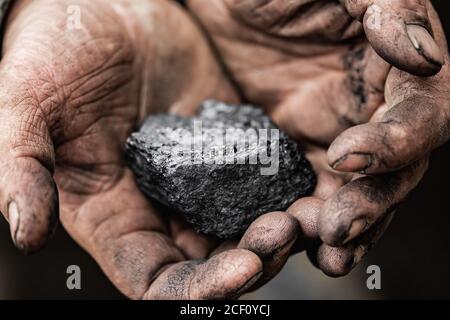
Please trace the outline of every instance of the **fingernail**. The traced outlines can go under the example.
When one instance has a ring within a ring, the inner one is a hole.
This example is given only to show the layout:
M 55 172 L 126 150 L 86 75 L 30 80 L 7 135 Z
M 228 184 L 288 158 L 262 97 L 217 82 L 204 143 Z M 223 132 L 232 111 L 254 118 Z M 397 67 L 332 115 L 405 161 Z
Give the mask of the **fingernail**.
M 372 157 L 370 154 L 354 153 L 345 155 L 345 156 L 339 159 L 332 165 L 333 169 L 340 171 L 347 172 L 361 172 L 363 173 L 369 169 L 372 165 Z
M 17 205 L 14 201 L 11 201 L 8 207 L 8 216 L 10 227 L 11 236 L 15 244 L 17 245 L 17 234 L 19 229 L 20 219 L 19 213 Z
M 367 224 L 367 219 L 363 218 L 361 218 L 353 221 L 347 233 L 347 237 L 345 239 L 343 243 L 344 244 L 348 243 L 351 240 L 355 238 L 363 232 L 367 227 L 368 223 Z
M 432 36 L 427 29 L 422 26 L 414 24 L 407 24 L 406 29 L 408 36 L 414 47 L 429 63 L 440 66 L 444 65 L 444 57 L 440 49 Z

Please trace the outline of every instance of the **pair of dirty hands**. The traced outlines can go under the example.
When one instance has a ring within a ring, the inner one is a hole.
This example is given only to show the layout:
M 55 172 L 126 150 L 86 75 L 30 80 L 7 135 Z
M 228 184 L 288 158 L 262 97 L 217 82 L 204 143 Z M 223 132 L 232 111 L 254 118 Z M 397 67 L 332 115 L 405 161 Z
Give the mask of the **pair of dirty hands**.
M 397 204 L 417 185 L 426 170 L 429 153 L 449 139 L 450 113 L 450 74 L 446 40 L 436 13 L 428 0 L 212 0 L 190 0 L 185 8 L 170 0 L 32 0 L 20 0 L 15 2 L 6 24 L 0 73 L 0 209 L 9 222 L 12 236 L 17 247 L 29 253 L 40 249 L 52 234 L 59 218 L 72 237 L 91 254 L 114 284 L 130 298 L 234 298 L 267 282 L 279 272 L 290 254 L 305 250 L 313 263 L 328 275 L 339 276 L 348 273 L 378 239 L 389 224 Z M 232 102 L 248 102 L 262 106 L 281 128 L 302 143 L 318 175 L 318 184 L 314 195 L 297 201 L 285 212 L 267 213 L 252 224 L 240 240 L 222 242 L 196 233 L 174 215 L 162 214 L 142 195 L 123 159 L 124 141 L 146 115 L 156 112 L 170 111 L 185 115 L 193 114 L 200 102 L 208 98 Z M 80 8 L 81 28 L 68 28 L 69 6 L 76 4 Z

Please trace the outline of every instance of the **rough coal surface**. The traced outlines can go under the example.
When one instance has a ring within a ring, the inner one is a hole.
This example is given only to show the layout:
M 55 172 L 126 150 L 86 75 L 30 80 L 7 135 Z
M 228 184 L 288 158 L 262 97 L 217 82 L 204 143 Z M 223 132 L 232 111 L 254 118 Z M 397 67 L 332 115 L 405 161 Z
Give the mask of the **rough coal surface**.
M 263 164 L 258 160 L 256 164 L 249 164 L 251 157 L 258 154 L 264 146 L 269 150 L 272 142 L 270 130 L 278 128 L 260 108 L 244 105 L 236 106 L 214 101 L 205 101 L 196 117 L 186 118 L 170 114 L 160 114 L 148 117 L 139 132 L 133 133 L 127 141 L 126 152 L 129 165 L 135 174 L 139 187 L 150 198 L 159 202 L 180 214 L 199 232 L 224 238 L 231 238 L 242 234 L 257 217 L 265 213 L 287 209 L 296 200 L 312 193 L 316 183 L 316 176 L 298 144 L 279 129 L 279 166 L 276 174 L 263 175 L 261 169 L 271 167 L 267 162 Z M 225 135 L 225 129 L 229 132 L 240 132 L 250 129 L 268 129 L 267 140 L 258 145 L 252 144 L 247 139 L 244 145 L 237 146 L 232 152 L 214 139 L 216 133 Z M 201 120 L 203 136 L 195 135 L 194 123 Z M 226 155 L 222 163 L 216 159 L 221 155 Z M 246 159 L 245 164 L 237 164 L 238 159 Z M 192 146 L 203 146 L 200 150 Z

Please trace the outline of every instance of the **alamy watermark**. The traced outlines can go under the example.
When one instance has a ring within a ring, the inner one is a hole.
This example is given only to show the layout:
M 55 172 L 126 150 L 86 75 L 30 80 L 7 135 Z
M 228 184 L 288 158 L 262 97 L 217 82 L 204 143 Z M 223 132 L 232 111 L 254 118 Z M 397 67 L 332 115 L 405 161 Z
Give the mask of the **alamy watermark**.
M 366 272 L 369 276 L 366 281 L 366 285 L 369 290 L 381 290 L 381 268 L 377 265 L 370 265 L 369 267 L 368 265 Z
M 76 5 L 69 5 L 66 10 L 66 14 L 68 15 L 67 20 L 66 26 L 68 30 L 78 30 L 82 28 L 81 17 L 81 10 L 80 6 Z
M 71 265 L 67 267 L 66 272 L 69 276 L 67 278 L 66 283 L 66 287 L 70 290 L 81 290 L 81 268 L 77 265 Z
M 170 150 L 170 156 L 175 161 L 184 165 L 214 164 L 221 165 L 260 165 L 260 171 L 261 175 L 274 175 L 278 173 L 279 167 L 279 141 L 280 133 L 278 129 L 270 129 L 262 128 L 257 130 L 253 128 L 249 128 L 245 130 L 238 128 L 203 128 L 202 120 L 193 120 L 193 130 L 182 128 L 173 129 L 168 127 L 163 129 L 164 133 L 169 139 L 177 142 Z
M 382 25 L 382 9 L 377 5 L 372 5 L 367 9 L 366 14 L 367 18 L 366 19 L 366 27 L 371 30 L 379 31 L 381 29 Z

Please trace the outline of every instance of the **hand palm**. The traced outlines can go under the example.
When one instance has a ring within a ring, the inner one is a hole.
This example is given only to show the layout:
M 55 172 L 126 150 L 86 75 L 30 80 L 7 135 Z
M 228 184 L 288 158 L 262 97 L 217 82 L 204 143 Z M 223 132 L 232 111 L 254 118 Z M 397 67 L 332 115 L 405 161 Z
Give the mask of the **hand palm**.
M 257 256 L 247 250 L 235 250 L 219 255 L 208 263 L 180 262 L 186 259 L 204 259 L 218 244 L 215 240 L 199 235 L 169 214 L 160 215 L 138 190 L 133 177 L 123 160 L 123 147 L 127 137 L 148 113 L 166 110 L 168 105 L 174 113 L 192 114 L 199 103 L 207 96 L 223 99 L 234 99 L 234 94 L 215 62 L 209 49 L 194 26 L 178 8 L 164 1 L 146 2 L 134 2 L 135 6 L 127 5 L 127 1 L 118 2 L 114 8 L 106 1 L 79 1 L 82 17 L 82 29 L 65 29 L 67 2 L 51 3 L 37 2 L 31 3 L 22 2 L 15 7 L 5 40 L 5 55 L 3 61 L 5 79 L 10 76 L 12 69 L 18 76 L 7 86 L 26 97 L 17 103 L 14 96 L 4 103 L 19 111 L 23 106 L 32 110 L 33 118 L 24 120 L 27 125 L 22 131 L 14 128 L 17 144 L 14 163 L 10 158 L 3 161 L 23 175 L 23 179 L 12 177 L 15 190 L 26 189 L 25 193 L 14 190 L 8 195 L 18 204 L 19 220 L 10 208 L 9 200 L 5 201 L 7 217 L 11 224 L 12 235 L 16 245 L 28 252 L 36 250 L 43 245 L 52 226 L 48 215 L 55 215 L 58 202 L 53 182 L 48 171 L 53 171 L 59 194 L 61 220 L 68 232 L 94 257 L 111 280 L 130 298 L 157 297 L 199 298 L 205 296 L 236 295 L 239 288 L 250 286 L 254 275 L 259 275 L 261 264 Z M 219 280 L 206 290 L 194 272 L 198 269 L 209 273 L 220 272 Z M 157 33 L 145 22 L 149 15 L 157 22 L 165 18 L 169 12 L 175 21 L 159 28 Z M 178 288 L 167 291 L 164 278 L 182 272 Z M 187 27 L 170 41 L 165 41 L 175 28 L 176 17 Z M 187 82 L 188 77 L 201 76 L 207 72 L 210 79 Z M 185 51 L 190 51 L 201 60 L 193 65 L 189 54 L 185 56 Z M 24 115 L 13 112 L 11 127 Z M 41 16 L 53 16 L 52 24 L 42 23 Z M 157 282 L 154 275 L 171 266 L 170 270 L 159 275 Z M 170 71 L 174 60 L 177 73 L 175 77 Z M 228 262 L 228 270 L 219 270 Z M 181 281 L 191 284 L 185 288 Z M 36 187 L 44 194 L 36 194 Z M 36 151 L 36 145 L 45 147 Z

